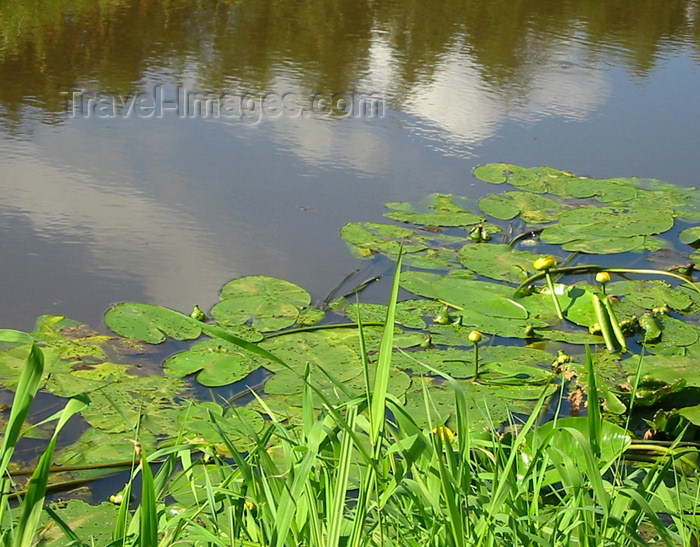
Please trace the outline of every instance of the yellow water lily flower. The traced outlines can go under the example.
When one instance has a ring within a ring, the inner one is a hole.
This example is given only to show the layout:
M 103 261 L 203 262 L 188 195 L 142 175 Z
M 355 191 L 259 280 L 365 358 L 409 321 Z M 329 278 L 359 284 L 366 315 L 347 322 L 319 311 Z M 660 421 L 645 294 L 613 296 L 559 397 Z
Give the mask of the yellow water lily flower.
M 538 271 L 547 270 L 556 267 L 557 263 L 556 259 L 552 256 L 544 256 L 546 257 L 541 257 L 537 259 L 533 263 L 533 268 Z
M 600 271 L 602 272 L 598 272 L 595 276 L 595 280 L 599 283 L 604 284 L 610 281 L 611 278 L 609 273 L 604 271 Z
M 432 433 L 436 434 L 442 439 L 440 440 L 445 440 L 454 441 L 456 435 L 449 427 L 445 426 L 440 426 L 432 429 Z
M 467 337 L 470 342 L 474 343 L 478 343 L 482 340 L 483 336 L 481 332 L 477 330 L 472 330 L 468 335 Z

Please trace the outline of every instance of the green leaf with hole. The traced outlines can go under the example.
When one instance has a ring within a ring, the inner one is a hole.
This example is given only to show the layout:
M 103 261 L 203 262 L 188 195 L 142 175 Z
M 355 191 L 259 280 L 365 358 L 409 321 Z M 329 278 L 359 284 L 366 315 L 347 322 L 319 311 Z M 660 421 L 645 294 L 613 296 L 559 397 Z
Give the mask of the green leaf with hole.
M 179 340 L 187 340 L 197 338 L 201 333 L 201 329 L 191 321 L 189 317 L 176 311 L 159 306 L 134 302 L 124 302 L 112 306 L 104 315 L 105 324 L 113 331 L 119 335 L 140 340 L 154 344 L 162 343 L 169 337 Z

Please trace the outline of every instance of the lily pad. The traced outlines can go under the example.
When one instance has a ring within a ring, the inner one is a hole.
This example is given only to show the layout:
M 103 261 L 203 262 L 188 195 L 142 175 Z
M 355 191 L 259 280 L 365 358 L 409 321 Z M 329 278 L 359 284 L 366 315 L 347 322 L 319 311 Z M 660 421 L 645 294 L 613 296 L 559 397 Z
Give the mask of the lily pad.
M 665 306 L 680 311 L 688 309 L 692 304 L 691 298 L 685 293 L 671 287 L 668 283 L 658 280 L 643 280 L 639 281 L 626 280 L 607 284 L 606 289 L 609 294 L 623 298 L 626 302 L 631 303 L 648 310 Z
M 219 431 L 214 424 L 214 421 L 238 449 L 242 450 L 240 443 L 250 435 L 259 433 L 264 428 L 264 418 L 257 412 L 247 407 L 232 407 L 225 410 L 218 404 L 211 402 L 202 402 L 183 406 L 178 415 L 177 420 L 181 430 L 195 437 L 184 439 L 215 443 L 224 443 Z
M 700 387 L 700 361 L 691 358 L 676 356 L 654 355 L 652 356 L 645 356 L 641 363 L 640 373 L 645 380 L 651 380 L 669 385 L 677 383 L 680 379 L 684 381 L 683 387 Z M 630 360 L 638 361 L 639 358 L 631 357 Z
M 296 371 L 302 372 L 307 364 L 322 367 L 330 373 L 337 376 L 352 368 L 361 372 L 361 361 L 358 353 L 344 343 L 343 338 L 334 338 L 333 333 L 311 332 L 302 332 L 274 337 L 263 342 L 259 345 L 274 354 Z M 278 364 L 271 362 L 264 365 L 273 372 L 277 372 L 288 369 Z
M 681 243 L 688 244 L 692 244 L 699 240 L 700 240 L 700 226 L 695 226 L 682 230 L 679 234 L 679 239 Z
M 138 377 L 132 376 L 127 380 L 114 382 L 89 393 L 90 404 L 82 413 L 84 419 L 95 428 L 111 433 L 134 433 L 137 423 L 141 421 L 141 431 L 149 430 L 154 434 L 174 433 L 173 428 L 171 411 L 177 407 L 174 399 L 177 394 L 185 391 L 185 384 L 179 379 L 157 376 Z
M 77 441 L 59 451 L 56 456 L 55 461 L 58 465 L 89 465 L 131 461 L 134 455 L 134 436 L 123 432 L 109 432 L 93 427 L 83 432 Z M 140 431 L 138 440 L 148 454 L 156 450 L 156 437 L 148 431 Z
M 104 502 L 98 505 L 91 505 L 79 499 L 72 499 L 51 504 L 51 507 L 78 537 L 87 545 L 109 545 L 112 541 L 112 531 L 118 519 L 119 508 L 115 504 Z M 42 523 L 37 537 L 39 544 L 45 547 L 64 547 L 67 543 L 67 539 L 63 532 L 58 526 L 49 524 L 55 524 L 47 515 L 42 518 Z
M 415 210 L 411 204 L 405 202 L 384 204 L 387 208 L 394 209 L 395 212 L 385 214 L 386 217 L 402 222 L 426 226 L 444 226 L 448 227 L 471 226 L 486 220 L 482 217 L 467 211 L 455 203 L 455 196 L 443 194 L 433 194 L 426 199 L 425 208 L 431 212 L 422 212 Z
M 473 170 L 474 176 L 486 182 L 494 184 L 508 183 L 514 186 L 528 190 L 532 192 L 544 192 L 547 188 L 545 183 L 537 172 L 517 165 L 505 163 L 492 163 L 479 166 Z
M 353 303 L 346 308 L 346 313 L 350 319 L 357 322 L 359 315 L 364 323 L 369 322 L 384 322 L 387 314 L 387 307 L 383 305 L 377 304 Z M 395 322 L 408 328 L 420 329 L 424 329 L 426 325 L 422 318 L 418 315 L 406 309 L 401 304 L 403 303 L 398 303 L 395 318 Z
M 228 282 L 222 289 L 220 295 L 220 302 L 211 309 L 211 316 L 224 326 L 241 324 L 251 322 L 253 327 L 263 332 L 279 330 L 295 324 L 299 319 L 301 309 L 309 306 L 311 298 L 307 291 L 291 282 L 268 276 L 247 276 Z
M 547 383 L 553 378 L 552 373 L 548 370 L 553 359 L 552 355 L 541 350 L 512 346 L 491 346 L 483 349 L 480 353 L 480 372 L 486 380 L 492 381 L 499 380 L 504 384 L 508 381 L 519 385 Z M 415 375 L 430 375 L 434 374 L 423 363 L 453 378 L 470 378 L 474 376 L 474 350 L 463 350 L 451 348 L 446 350 L 432 349 L 416 352 L 395 354 L 393 361 L 395 366 L 410 371 Z
M 561 205 L 552 199 L 534 193 L 513 191 L 500 194 L 492 194 L 483 198 L 479 202 L 480 209 L 485 213 L 495 218 L 509 220 L 519 216 L 526 223 L 533 224 L 550 222 L 556 220 L 561 209 Z
M 693 406 L 685 407 L 678 410 L 678 414 L 682 416 L 696 426 L 700 426 L 700 405 L 695 405 Z
M 133 338 L 154 344 L 162 343 L 169 337 L 179 340 L 187 340 L 196 338 L 201 335 L 201 329 L 187 317 L 180 313 L 170 309 L 159 306 L 134 302 L 124 302 L 112 306 L 104 315 L 105 324 L 113 331 L 122 336 Z
M 131 367 L 110 362 L 94 363 L 70 363 L 66 362 L 64 367 L 56 367 L 46 381 L 44 389 L 55 395 L 62 397 L 72 397 L 82 393 L 92 392 L 112 383 L 135 378 L 128 373 Z
M 431 275 L 417 272 L 404 272 L 401 277 L 401 283 L 404 288 L 421 296 L 437 299 L 457 309 L 462 309 L 464 314 L 473 312 L 494 317 L 526 320 L 529 314 L 524 307 L 512 298 L 514 292 L 513 288 L 505 285 L 456 277 Z
M 533 262 L 537 259 L 547 255 L 536 254 L 525 251 L 518 251 L 505 244 L 482 244 L 465 245 L 459 252 L 459 260 L 466 267 L 478 274 L 494 279 L 515 282 L 521 282 L 534 273 Z
M 600 201 L 606 203 L 616 202 L 617 203 L 622 203 L 630 201 L 638 195 L 638 190 L 625 179 L 596 179 L 581 177 L 572 177 L 568 182 L 566 188 L 567 192 L 571 197 L 578 198 L 585 198 L 594 197 Z
M 165 360 L 163 364 L 166 374 L 176 377 L 181 378 L 198 372 L 196 379 L 202 385 L 212 387 L 227 385 L 244 378 L 253 370 L 261 366 L 260 361 L 255 359 L 252 354 L 234 345 L 221 341 L 208 339 L 197 343 L 188 350 L 174 354 Z
M 657 238 L 642 236 L 633 236 L 629 237 L 602 237 L 587 239 L 579 239 L 566 242 L 562 244 L 562 249 L 572 252 L 580 252 L 592 254 L 612 254 L 645 250 L 652 251 L 662 249 L 664 246 L 663 242 Z
M 491 429 L 510 419 L 513 413 L 527 414 L 531 412 L 537 399 L 542 396 L 548 397 L 557 390 L 555 386 L 498 386 L 484 385 L 468 380 L 457 380 L 465 393 L 467 404 L 466 426 L 473 431 L 481 431 Z M 428 378 L 422 382 L 428 384 L 428 407 L 426 407 L 423 389 L 419 387 L 408 392 L 406 396 L 406 410 L 419 426 L 453 425 L 456 410 L 455 395 L 449 384 L 434 385 Z
M 581 461 L 581 453 L 583 448 L 571 435 L 570 430 L 579 433 L 584 440 L 589 440 L 589 426 L 587 417 L 571 417 L 559 419 L 555 422 L 549 422 L 540 426 L 530 434 L 526 448 L 531 447 L 530 455 L 534 455 L 533 447 L 540 447 L 543 441 L 548 440 L 548 446 L 568 456 L 568 460 L 577 465 L 585 466 Z M 605 466 L 609 466 L 619 459 L 631 443 L 631 437 L 625 429 L 608 421 L 603 421 L 600 428 L 601 440 L 600 444 L 601 452 L 598 460 Z M 546 483 L 558 482 L 561 480 L 556 473 L 552 473 Z
M 345 224 L 341 229 L 341 236 L 349 245 L 355 256 L 359 258 L 370 258 L 375 251 L 392 256 L 396 256 L 403 245 L 404 252 L 411 253 L 427 249 L 427 244 L 413 240 L 415 233 L 407 228 L 383 224 L 365 222 Z
M 562 244 L 565 250 L 602 254 L 609 254 L 637 250 L 659 248 L 659 243 L 652 239 L 641 237 L 662 233 L 673 227 L 674 221 L 672 212 L 666 209 L 650 208 L 639 210 L 627 210 L 611 207 L 586 206 L 562 211 L 557 224 L 544 229 L 541 234 L 541 240 L 547 243 Z

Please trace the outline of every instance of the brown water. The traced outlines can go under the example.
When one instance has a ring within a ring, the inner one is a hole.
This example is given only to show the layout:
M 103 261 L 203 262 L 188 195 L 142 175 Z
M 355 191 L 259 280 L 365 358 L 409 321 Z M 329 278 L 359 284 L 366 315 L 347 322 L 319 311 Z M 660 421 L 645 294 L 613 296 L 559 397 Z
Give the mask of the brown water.
M 214 304 L 219 286 L 233 277 L 257 273 L 287 277 L 322 297 L 347 273 L 358 266 L 337 234 L 345 221 L 380 221 L 385 201 L 415 201 L 434 191 L 480 196 L 489 191 L 469 174 L 479 163 L 498 161 L 562 167 L 583 175 L 655 177 L 689 186 L 700 182 L 700 21 L 698 1 L 500 1 L 301 1 L 297 2 L 148 0 L 0 0 L 0 309 L 3 327 L 28 328 L 39 313 L 65 314 L 97 325 L 107 305 L 118 300 L 141 300 L 183 309 Z

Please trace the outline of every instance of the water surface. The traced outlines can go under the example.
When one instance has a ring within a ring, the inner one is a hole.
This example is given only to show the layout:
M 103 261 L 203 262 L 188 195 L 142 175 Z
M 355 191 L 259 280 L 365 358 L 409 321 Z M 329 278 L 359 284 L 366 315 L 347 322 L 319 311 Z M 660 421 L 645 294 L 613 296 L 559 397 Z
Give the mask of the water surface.
M 590 176 L 643 176 L 689 185 L 698 184 L 700 127 L 700 26 L 697 1 L 445 1 L 330 1 L 272 2 L 89 0 L 0 1 L 0 220 L 3 281 L 0 291 L 1 326 L 28 329 L 39 313 L 63 314 L 96 325 L 110 302 L 138 299 L 187 311 L 196 303 L 205 308 L 216 301 L 218 287 L 231 278 L 249 274 L 275 275 L 299 283 L 320 299 L 360 263 L 351 257 L 337 233 L 345 221 L 380 221 L 385 201 L 416 201 L 432 191 L 480 196 L 492 190 L 470 176 L 475 165 L 492 161 L 555 166 Z M 74 110 L 73 91 L 98 102 L 111 97 L 125 105 L 137 93 L 153 97 L 159 89 L 169 100 L 184 89 L 200 95 L 252 99 L 241 116 L 167 113 L 149 116 L 101 105 Z M 344 111 L 352 98 L 372 97 L 382 104 L 373 114 Z M 260 98 L 293 97 L 293 109 L 260 111 Z M 384 299 L 382 287 L 375 287 L 375 297 Z

